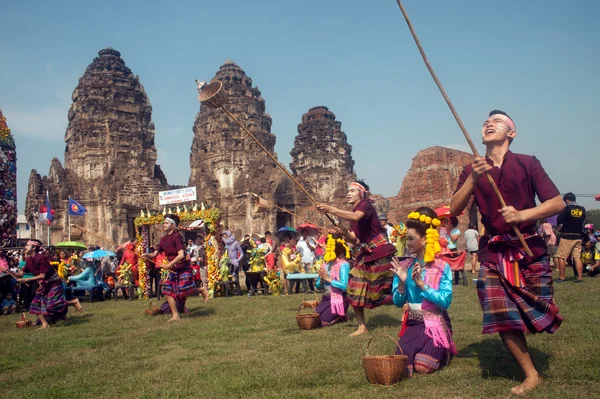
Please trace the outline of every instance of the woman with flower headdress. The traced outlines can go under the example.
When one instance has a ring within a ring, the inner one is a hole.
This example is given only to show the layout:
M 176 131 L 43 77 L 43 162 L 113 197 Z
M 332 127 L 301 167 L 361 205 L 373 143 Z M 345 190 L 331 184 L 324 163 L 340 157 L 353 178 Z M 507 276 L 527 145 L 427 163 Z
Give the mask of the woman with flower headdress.
M 350 221 L 351 225 L 350 232 L 337 227 L 336 232 L 341 233 L 347 243 L 359 249 L 355 257 L 354 264 L 351 270 L 347 290 L 348 299 L 353 308 L 358 324 L 358 329 L 351 336 L 361 335 L 367 332 L 364 314 L 364 308 L 371 309 L 390 302 L 392 298 L 392 287 L 393 273 L 390 269 L 392 257 L 395 252 L 395 247 L 388 243 L 386 230 L 381 225 L 378 219 L 377 212 L 369 199 L 369 187 L 363 180 L 357 180 L 348 185 L 347 202 L 354 207 L 351 211 L 342 210 L 326 204 L 318 204 L 317 208 L 324 213 L 330 213 L 340 218 Z
M 406 374 L 411 377 L 414 372 L 428 374 L 440 369 L 449 362 L 451 355 L 457 353 L 452 338 L 452 326 L 447 312 L 452 300 L 452 273 L 449 265 L 435 256 L 440 250 L 438 240 L 439 234 L 436 228 L 440 223 L 433 209 L 422 207 L 408 215 L 407 228 L 407 247 L 416 257 L 402 262 L 396 259 L 392 260 L 394 276 L 393 287 L 393 303 L 400 308 L 408 304 L 399 335 L 399 346 L 408 358 Z
M 169 271 L 168 275 L 163 284 L 162 293 L 166 298 L 173 317 L 168 321 L 175 321 L 180 320 L 179 312 L 185 309 L 185 304 L 187 297 L 199 293 L 194 282 L 190 261 L 186 258 L 185 247 L 182 236 L 178 233 L 177 228 L 180 222 L 179 217 L 173 214 L 167 214 L 164 220 L 163 229 L 167 234 L 161 238 L 160 242 L 153 253 L 142 255 L 146 258 L 156 258 L 160 252 L 164 252 L 167 262 L 155 265 Z
M 12 271 L 8 269 L 2 271 L 11 275 L 16 278 L 21 283 L 29 283 L 37 281 L 39 285 L 30 306 L 30 313 L 36 315 L 42 328 L 48 328 L 50 324 L 66 317 L 68 305 L 65 299 L 63 284 L 62 280 L 56 271 L 50 264 L 49 259 L 43 254 L 40 251 L 42 245 L 41 241 L 34 239 L 30 239 L 27 243 L 25 251 L 30 255 L 25 258 L 26 264 L 20 271 Z M 31 273 L 34 277 L 23 278 L 26 273 Z
M 348 320 L 347 312 L 349 305 L 346 292 L 350 269 L 350 265 L 348 261 L 350 257 L 350 250 L 342 238 L 335 238 L 330 234 L 327 239 L 326 250 L 324 257 L 325 263 L 323 263 L 319 271 L 319 277 L 316 282 L 317 287 L 326 291 L 323 295 L 321 300 L 317 306 L 315 311 L 320 315 L 321 326 L 328 326 L 340 322 L 344 322 Z

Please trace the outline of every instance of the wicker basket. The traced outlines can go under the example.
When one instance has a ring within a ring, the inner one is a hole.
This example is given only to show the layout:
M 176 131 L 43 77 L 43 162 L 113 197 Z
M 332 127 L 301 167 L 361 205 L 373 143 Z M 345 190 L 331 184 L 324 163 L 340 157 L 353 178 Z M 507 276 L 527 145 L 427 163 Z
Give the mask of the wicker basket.
M 226 103 L 226 98 L 225 94 L 223 90 L 223 84 L 219 81 L 215 81 L 208 84 L 202 88 L 198 96 L 198 100 L 203 104 L 211 108 L 218 108 Z
M 301 305 L 304 308 L 311 308 L 316 311 L 316 308 L 319 302 L 319 298 L 317 293 L 313 291 L 310 291 L 306 293 L 303 293 Z M 316 299 L 314 300 L 308 300 L 306 297 L 307 294 L 314 294 Z
M 299 329 L 304 330 L 309 330 L 317 328 L 321 325 L 319 315 L 318 313 L 311 313 L 299 314 L 303 307 L 304 306 L 300 305 L 298 310 L 298 314 L 296 315 L 296 319 Z
M 148 316 L 156 316 L 161 314 L 162 312 L 160 308 L 156 307 L 156 305 L 154 301 L 151 301 L 149 304 L 149 308 L 147 309 L 145 309 L 145 314 Z
M 403 352 L 396 339 L 388 335 L 376 335 L 369 340 L 365 349 L 365 356 L 362 357 L 362 364 L 367 380 L 372 384 L 376 384 L 389 386 L 398 383 L 402 377 L 408 357 L 404 355 L 392 355 L 388 356 L 384 355 L 380 356 L 370 356 L 368 351 L 371 341 L 377 337 L 383 337 L 391 339 L 399 349 L 402 354 Z
M 16 323 L 16 327 L 19 328 L 24 328 L 28 327 L 32 325 L 32 323 L 31 321 L 26 319 L 25 313 L 22 313 L 22 315 L 20 319 Z

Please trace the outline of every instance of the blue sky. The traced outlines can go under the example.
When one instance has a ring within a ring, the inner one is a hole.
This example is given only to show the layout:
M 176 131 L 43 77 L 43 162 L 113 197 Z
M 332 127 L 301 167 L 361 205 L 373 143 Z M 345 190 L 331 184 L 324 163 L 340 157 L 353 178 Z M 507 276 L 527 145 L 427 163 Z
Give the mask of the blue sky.
M 466 142 L 425 67 L 394 0 L 351 1 L 347 0 L 261 1 L 106 1 L 99 2 L 77 1 L 39 1 L 3 2 L 0 29 L 0 105 L 17 142 L 19 204 L 22 212 L 30 169 L 47 174 L 52 156 L 63 160 L 64 140 L 71 95 L 80 77 L 101 48 L 115 47 L 144 86 L 153 107 L 159 163 L 171 184 L 187 184 L 193 123 L 199 108 L 193 79 L 209 80 L 225 60 L 233 59 L 260 88 L 273 121 L 272 132 L 277 136 L 276 153 L 287 167 L 300 118 L 311 106 L 324 105 L 335 113 L 353 148 L 357 174 L 367 180 L 374 192 L 389 196 L 396 194 L 416 152 L 435 145 L 467 150 Z M 594 124 L 600 103 L 600 29 L 596 20 L 600 10 L 600 2 L 539 0 L 496 2 L 480 0 L 407 0 L 403 1 L 431 63 L 475 142 L 479 145 L 480 126 L 491 109 L 505 109 L 516 122 L 518 135 L 511 150 L 536 155 L 562 192 L 600 194 L 597 163 L 600 140 Z M 592 199 L 580 200 L 585 207 L 597 207 Z

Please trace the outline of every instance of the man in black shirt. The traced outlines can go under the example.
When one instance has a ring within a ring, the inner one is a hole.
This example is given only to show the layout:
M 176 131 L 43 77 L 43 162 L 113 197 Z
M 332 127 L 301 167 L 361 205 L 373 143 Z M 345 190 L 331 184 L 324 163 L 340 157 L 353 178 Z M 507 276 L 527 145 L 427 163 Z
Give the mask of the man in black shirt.
M 582 281 L 583 264 L 581 260 L 582 240 L 582 230 L 586 217 L 586 213 L 585 208 L 575 203 L 576 197 L 573 193 L 569 192 L 562 197 L 566 205 L 564 209 L 558 216 L 557 222 L 561 226 L 561 238 L 556 255 L 556 259 L 559 270 L 559 278 L 554 281 L 560 283 L 565 281 L 566 258 L 572 256 L 577 273 L 577 283 Z

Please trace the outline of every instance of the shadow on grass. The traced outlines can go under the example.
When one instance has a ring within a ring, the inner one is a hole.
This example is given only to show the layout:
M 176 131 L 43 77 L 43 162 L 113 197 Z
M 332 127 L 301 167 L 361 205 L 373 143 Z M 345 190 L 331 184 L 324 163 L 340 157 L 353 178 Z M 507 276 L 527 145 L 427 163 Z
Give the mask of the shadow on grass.
M 401 324 L 400 320 L 385 314 L 381 314 L 371 317 L 367 317 L 367 328 L 370 330 L 375 328 L 386 327 L 396 327 L 400 328 Z
M 212 315 L 216 313 L 216 310 L 213 308 L 195 307 L 197 308 L 190 309 L 190 313 L 186 316 L 191 317 L 204 317 Z
M 94 313 L 86 313 L 85 311 L 82 313 L 76 313 L 69 315 L 68 316 L 66 320 L 62 322 L 62 325 L 67 326 L 77 325 L 86 323 L 90 321 L 89 319 L 94 316 Z
M 479 361 L 479 366 L 481 370 L 481 374 L 484 379 L 500 377 L 511 379 L 524 379 L 525 376 L 502 342 L 499 336 L 497 339 L 487 338 L 480 342 L 474 343 L 459 351 L 457 358 L 477 358 Z M 550 355 L 546 353 L 530 347 L 529 351 L 535 367 L 543 375 L 548 369 L 549 365 Z

